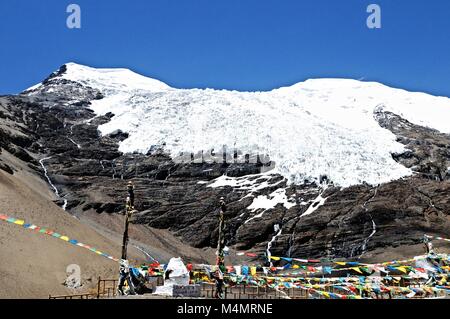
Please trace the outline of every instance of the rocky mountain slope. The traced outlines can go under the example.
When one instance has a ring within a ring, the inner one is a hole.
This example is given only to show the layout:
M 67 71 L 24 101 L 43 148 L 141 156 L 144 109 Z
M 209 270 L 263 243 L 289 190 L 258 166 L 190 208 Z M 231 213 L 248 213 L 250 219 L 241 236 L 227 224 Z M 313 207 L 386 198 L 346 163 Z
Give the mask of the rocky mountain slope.
M 165 244 L 169 251 L 176 240 L 209 253 L 216 244 L 218 201 L 222 195 L 228 204 L 226 232 L 227 245 L 232 248 L 232 259 L 239 260 L 233 253 L 238 250 L 249 250 L 256 253 L 300 257 L 348 257 L 375 260 L 391 255 L 397 258 L 423 252 L 421 244 L 424 233 L 448 237 L 450 200 L 450 127 L 445 118 L 450 118 L 450 103 L 448 99 L 388 88 L 379 84 L 345 80 L 315 80 L 268 92 L 247 93 L 209 90 L 178 90 L 126 70 L 101 70 L 68 63 L 40 84 L 16 96 L 2 97 L 0 148 L 18 158 L 50 185 L 57 196 L 56 203 L 81 220 L 108 231 L 122 210 L 127 180 L 132 180 L 136 186 L 137 213 L 133 224 L 146 229 L 141 234 L 144 241 L 149 229 L 171 232 L 175 239 Z M 6 162 L 0 160 L 0 169 L 13 176 L 18 172 Z

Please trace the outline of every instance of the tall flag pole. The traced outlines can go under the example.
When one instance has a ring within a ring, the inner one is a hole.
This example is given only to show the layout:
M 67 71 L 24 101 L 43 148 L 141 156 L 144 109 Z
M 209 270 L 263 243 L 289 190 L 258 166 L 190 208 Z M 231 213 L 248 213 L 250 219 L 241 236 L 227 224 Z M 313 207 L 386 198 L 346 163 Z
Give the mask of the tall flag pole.
M 216 298 L 221 299 L 223 298 L 223 275 L 226 271 L 224 259 L 224 254 L 225 240 L 224 238 L 225 220 L 226 204 L 223 197 L 221 197 L 219 202 L 220 206 L 219 218 L 218 237 L 218 242 L 216 255 L 217 255 L 216 263 L 217 269 L 217 273 L 215 277 L 216 283 Z
M 127 247 L 129 238 L 128 233 L 129 222 L 132 214 L 134 210 L 134 186 L 130 180 L 127 185 L 128 196 L 126 200 L 125 219 L 125 228 L 123 237 L 122 254 L 122 259 L 125 260 L 127 259 Z

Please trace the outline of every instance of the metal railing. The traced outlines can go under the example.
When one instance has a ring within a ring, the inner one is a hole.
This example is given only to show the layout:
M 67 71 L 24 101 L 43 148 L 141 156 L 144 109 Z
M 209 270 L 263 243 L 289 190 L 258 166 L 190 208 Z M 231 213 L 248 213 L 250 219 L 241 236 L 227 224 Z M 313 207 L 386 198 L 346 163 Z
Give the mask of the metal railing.
M 96 299 L 113 297 L 117 295 L 117 287 L 118 279 L 101 279 L 99 276 L 97 286 L 97 291 L 94 293 L 75 294 L 71 295 L 57 295 L 55 296 L 49 295 L 49 299 Z
M 234 286 L 226 286 L 224 289 L 225 299 L 284 299 L 288 298 L 293 299 L 309 299 L 309 294 L 307 290 L 290 288 L 292 289 L 283 289 L 282 291 L 267 287 L 263 287 L 242 285 L 238 285 Z M 215 292 L 215 284 L 203 283 L 201 296 L 208 299 L 214 298 Z
M 90 299 L 111 298 L 117 296 L 117 291 L 118 279 L 102 279 L 99 276 L 98 280 L 96 292 L 90 293 L 79 294 L 67 295 L 54 295 L 56 296 L 49 295 L 49 299 Z M 163 283 L 162 277 L 158 276 L 156 282 L 157 285 Z
M 85 293 L 85 294 L 67 295 L 59 295 L 55 296 L 49 295 L 49 299 L 97 299 L 97 295 L 95 292 L 94 294 L 90 293 Z

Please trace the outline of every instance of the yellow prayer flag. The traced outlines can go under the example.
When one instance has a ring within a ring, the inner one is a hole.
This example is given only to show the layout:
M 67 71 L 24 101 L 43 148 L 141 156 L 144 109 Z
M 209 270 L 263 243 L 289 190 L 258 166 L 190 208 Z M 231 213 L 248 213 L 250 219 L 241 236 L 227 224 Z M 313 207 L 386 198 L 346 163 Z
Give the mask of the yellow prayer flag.
M 60 239 L 65 241 L 69 241 L 69 238 L 66 236 L 61 236 Z
M 25 222 L 22 220 L 17 220 L 13 223 L 19 225 L 24 225 Z
M 336 264 L 344 266 L 348 263 L 345 262 L 335 262 Z
M 271 256 L 270 258 L 273 260 L 279 261 L 281 258 L 279 257 Z
M 407 268 L 404 266 L 400 266 L 398 267 L 397 268 L 397 269 L 404 273 L 407 273 Z
M 251 267 L 250 270 L 251 270 L 251 274 L 252 276 L 256 275 L 256 267 Z
M 353 267 L 350 269 L 357 271 L 359 273 L 363 274 L 363 272 L 361 271 L 359 267 Z

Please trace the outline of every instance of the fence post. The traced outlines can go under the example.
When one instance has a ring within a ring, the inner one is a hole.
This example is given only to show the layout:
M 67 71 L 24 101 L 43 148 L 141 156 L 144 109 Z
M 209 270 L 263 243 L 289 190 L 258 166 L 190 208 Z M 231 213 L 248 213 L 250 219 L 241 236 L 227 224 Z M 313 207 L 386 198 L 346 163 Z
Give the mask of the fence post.
M 100 290 L 101 278 L 99 275 L 98 279 L 97 294 L 97 299 L 101 298 L 100 297 Z

